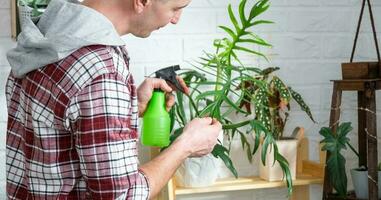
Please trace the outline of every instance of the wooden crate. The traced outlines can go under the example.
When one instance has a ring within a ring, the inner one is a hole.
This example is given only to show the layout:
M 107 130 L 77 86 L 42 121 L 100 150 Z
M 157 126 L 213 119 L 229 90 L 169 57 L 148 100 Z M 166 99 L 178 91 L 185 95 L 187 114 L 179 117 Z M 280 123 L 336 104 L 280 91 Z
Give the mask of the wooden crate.
M 343 79 L 370 79 L 381 78 L 381 72 L 380 67 L 381 69 L 381 63 L 379 62 L 353 62 L 351 63 L 342 63 L 342 75 Z

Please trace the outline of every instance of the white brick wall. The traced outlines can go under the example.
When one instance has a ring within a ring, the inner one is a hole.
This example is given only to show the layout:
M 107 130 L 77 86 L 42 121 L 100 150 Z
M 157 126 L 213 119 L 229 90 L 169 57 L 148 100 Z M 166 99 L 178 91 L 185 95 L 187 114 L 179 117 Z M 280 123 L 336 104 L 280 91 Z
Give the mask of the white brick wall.
M 310 154 L 311 159 L 318 159 L 317 152 L 319 140 L 318 129 L 328 124 L 331 95 L 331 85 L 329 80 L 340 78 L 340 63 L 349 61 L 356 23 L 360 7 L 360 0 L 273 0 L 271 9 L 266 13 L 264 18 L 274 20 L 276 24 L 259 27 L 255 31 L 274 45 L 274 48 L 261 51 L 273 55 L 271 64 L 281 67 L 279 75 L 283 78 L 303 95 L 311 107 L 318 124 L 312 124 L 298 108 L 293 113 L 287 129 L 291 130 L 295 125 L 304 125 L 311 143 Z M 202 50 L 211 50 L 213 39 L 218 38 L 223 33 L 215 27 L 221 24 L 227 24 L 226 5 L 231 2 L 236 8 L 239 0 L 193 0 L 192 4 L 185 11 L 178 25 L 170 25 L 147 39 L 139 39 L 129 36 L 125 37 L 131 58 L 131 67 L 138 82 L 142 81 L 144 76 L 161 67 L 171 64 L 179 63 L 186 67 L 190 66 L 185 62 L 194 60 L 201 55 Z M 5 110 L 4 84 L 10 68 L 5 56 L 6 51 L 16 45 L 10 38 L 10 0 L 0 0 L 0 110 Z M 264 190 L 222 193 L 214 193 L 206 195 L 186 196 L 178 199 L 197 199 L 210 200 L 218 199 L 263 200 L 287 199 L 285 189 L 268 189 Z M 363 33 L 360 38 L 356 59 L 363 60 L 375 58 L 369 22 L 365 21 L 362 27 Z M 237 141 L 232 153 L 235 164 L 241 175 L 248 175 L 257 174 L 256 161 L 250 165 L 240 151 L 241 147 Z M 343 97 L 343 120 L 351 120 L 357 128 L 355 111 L 356 99 L 355 93 L 345 93 Z M 0 160 L 5 160 L 5 147 L 6 115 L 2 114 L 0 118 L 0 129 L 2 133 L 0 139 Z M 0 162 L 0 199 L 5 199 L 5 162 Z M 381 33 L 381 5 L 380 1 L 371 1 L 375 4 L 374 9 L 376 25 Z M 321 199 L 321 186 L 313 186 L 311 190 L 311 199 Z M 147 149 L 141 148 L 141 162 L 147 161 Z M 245 57 L 244 61 L 248 63 L 257 63 L 257 58 Z M 355 165 L 355 160 L 351 160 L 347 163 Z M 377 104 L 381 103 L 379 92 Z M 348 154 L 348 158 L 353 159 L 353 155 Z M 377 128 L 380 132 L 380 122 Z M 247 1 L 252 4 L 253 0 Z

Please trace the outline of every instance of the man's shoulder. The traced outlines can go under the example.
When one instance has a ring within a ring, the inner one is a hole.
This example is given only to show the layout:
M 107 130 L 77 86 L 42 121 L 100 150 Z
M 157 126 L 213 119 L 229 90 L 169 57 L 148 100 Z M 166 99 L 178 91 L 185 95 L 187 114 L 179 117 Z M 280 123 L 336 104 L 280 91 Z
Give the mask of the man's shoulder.
M 123 60 L 122 58 L 123 56 L 118 52 L 117 48 L 109 46 L 101 45 L 94 45 L 90 46 L 82 47 L 63 59 L 55 63 L 49 65 L 45 67 L 41 70 L 42 73 L 50 77 L 50 79 L 58 85 L 66 88 L 61 88 L 70 93 L 80 90 L 85 87 L 93 80 L 102 75 L 114 73 L 118 73 L 118 65 L 124 65 L 121 67 L 126 67 L 126 63 L 123 61 L 116 64 L 117 60 Z M 114 58 L 119 56 L 119 59 Z
M 83 47 L 77 50 L 65 58 L 55 64 L 59 65 L 58 66 L 66 69 L 66 71 L 74 70 L 78 73 L 88 73 L 92 69 L 98 69 L 95 71 L 104 70 L 113 71 L 113 65 L 112 61 L 113 53 L 113 47 L 101 45 L 94 45 L 90 46 Z

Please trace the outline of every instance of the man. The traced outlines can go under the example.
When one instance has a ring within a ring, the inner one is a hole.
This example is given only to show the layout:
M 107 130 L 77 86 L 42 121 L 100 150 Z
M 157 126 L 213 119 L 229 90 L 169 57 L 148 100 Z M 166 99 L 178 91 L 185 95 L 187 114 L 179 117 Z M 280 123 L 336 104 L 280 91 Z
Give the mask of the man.
M 7 56 L 12 68 L 6 87 L 8 111 L 7 152 L 7 195 L 9 199 L 145 199 L 154 197 L 167 182 L 184 159 L 190 156 L 202 156 L 210 153 L 217 141 L 217 136 L 221 129 L 221 124 L 216 120 L 209 118 L 194 119 L 185 127 L 183 133 L 172 145 L 151 161 L 139 167 L 137 157 L 137 125 L 138 117 L 143 115 L 154 88 L 160 88 L 169 94 L 173 90 L 165 81 L 156 79 L 147 79 L 136 89 L 129 68 L 129 59 L 120 36 L 130 33 L 139 37 L 148 37 L 151 32 L 165 26 L 169 23 L 176 24 L 180 17 L 182 9 L 188 5 L 191 0 L 85 0 L 82 4 L 60 0 L 52 0 L 36 26 L 30 21 L 23 25 L 23 32 L 19 35 L 17 47 L 9 52 Z M 168 110 L 174 103 L 174 99 L 171 95 L 166 102 Z M 186 91 L 188 90 L 183 81 L 179 79 Z

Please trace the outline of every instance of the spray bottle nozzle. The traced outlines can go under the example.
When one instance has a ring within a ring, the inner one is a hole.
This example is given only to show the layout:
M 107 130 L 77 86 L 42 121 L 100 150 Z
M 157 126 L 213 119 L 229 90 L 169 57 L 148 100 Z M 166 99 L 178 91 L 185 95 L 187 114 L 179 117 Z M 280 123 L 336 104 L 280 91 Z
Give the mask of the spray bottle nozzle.
M 176 71 L 181 69 L 179 65 L 175 65 L 173 66 L 167 67 L 159 70 L 155 72 L 156 78 L 160 78 L 165 80 L 172 84 L 180 91 L 184 93 L 186 92 L 184 90 L 178 81 L 176 77 L 177 76 Z

